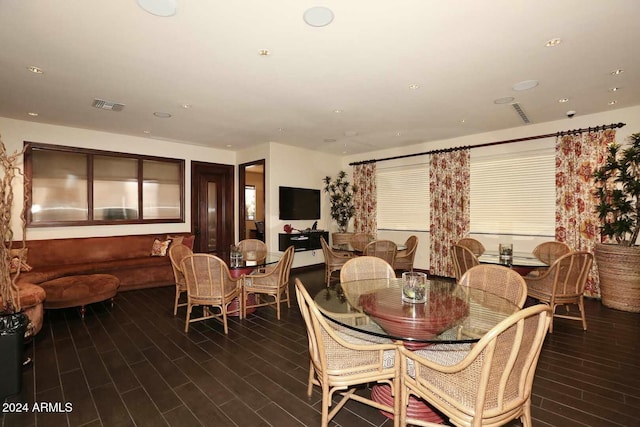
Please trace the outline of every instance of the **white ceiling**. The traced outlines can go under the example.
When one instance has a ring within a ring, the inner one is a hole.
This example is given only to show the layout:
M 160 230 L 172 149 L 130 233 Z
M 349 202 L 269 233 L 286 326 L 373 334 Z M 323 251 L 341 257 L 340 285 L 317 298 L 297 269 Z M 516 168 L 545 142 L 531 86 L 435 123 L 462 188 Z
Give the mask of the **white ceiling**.
M 158 17 L 143 11 L 134 0 L 0 0 L 0 116 L 236 150 L 271 141 L 339 154 L 351 154 L 525 125 L 511 104 L 495 104 L 493 100 L 513 96 L 532 124 L 562 119 L 570 109 L 582 115 L 640 105 L 640 1 L 636 0 L 383 0 L 333 0 L 317 2 L 302 0 L 248 1 L 176 0 L 178 13 L 171 17 Z M 312 6 L 326 6 L 334 12 L 334 21 L 326 27 L 311 27 L 302 20 L 303 13 Z M 92 108 L 94 98 L 126 104 L 120 113 Z M 513 84 L 530 79 L 539 80 L 539 87 L 526 91 L 513 91 Z M 546 48 L 546 41 L 561 37 L 561 45 Z M 27 71 L 28 66 L 39 66 L 45 71 L 39 75 Z M 153 112 L 170 112 L 172 118 L 155 118 Z M 272 54 L 260 57 L 259 50 L 268 49 Z M 615 69 L 624 69 L 621 75 L 610 74 Z

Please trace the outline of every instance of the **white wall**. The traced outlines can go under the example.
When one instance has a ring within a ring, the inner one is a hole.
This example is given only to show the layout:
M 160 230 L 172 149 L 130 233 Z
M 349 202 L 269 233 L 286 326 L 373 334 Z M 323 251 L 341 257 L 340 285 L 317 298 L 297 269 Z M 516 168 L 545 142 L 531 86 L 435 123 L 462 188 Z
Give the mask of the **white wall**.
M 185 188 L 190 189 L 190 160 L 196 160 L 206 162 L 226 164 L 236 164 L 236 156 L 234 152 L 152 139 L 143 137 L 136 137 L 69 127 L 51 125 L 11 119 L 0 117 L 0 134 L 9 154 L 22 149 L 24 141 L 138 154 L 185 159 Z M 157 233 L 161 235 L 170 232 L 187 232 L 191 231 L 190 218 L 190 191 L 185 192 L 185 223 L 125 225 L 114 225 L 67 227 L 46 227 L 28 228 L 27 239 L 33 240 L 60 238 L 102 236 Z M 19 201 L 23 200 L 23 181 L 21 176 L 14 181 L 14 205 L 12 215 L 14 233 L 14 240 L 22 239 L 21 228 L 19 222 L 21 206 Z M 19 166 L 23 167 L 21 158 Z
M 613 110 L 605 113 L 582 116 L 578 115 L 573 118 L 538 124 L 531 124 L 509 129 L 432 142 L 427 142 L 404 147 L 400 147 L 361 154 L 342 157 L 342 168 L 351 171 L 348 163 L 372 159 L 379 159 L 416 153 L 426 152 L 437 149 L 482 144 L 548 134 L 561 131 L 605 125 L 622 122 L 627 125 L 617 130 L 617 142 L 624 143 L 627 137 L 634 133 L 640 132 L 640 105 L 629 108 Z M 416 256 L 415 267 L 421 269 L 429 269 L 429 232 L 415 233 L 419 239 L 418 251 Z M 515 252 L 529 252 L 540 242 L 548 239 L 524 238 L 510 240 L 506 239 L 504 243 L 513 242 Z M 504 238 L 483 235 L 475 237 L 482 241 L 488 250 L 496 250 L 499 243 L 503 242 Z M 377 236 L 399 242 L 404 242 L 409 233 L 399 232 L 380 232 Z M 496 146 L 496 150 L 511 150 L 516 144 Z M 412 161 L 420 161 L 425 157 L 415 157 Z M 536 141 L 532 140 L 527 145 L 535 145 Z
M 278 233 L 283 233 L 284 224 L 290 224 L 297 229 L 306 229 L 312 226 L 314 220 L 298 221 L 285 221 L 279 219 L 278 200 L 279 196 L 278 191 L 279 186 L 289 186 L 316 189 L 322 189 L 324 185 L 322 180 L 325 176 L 337 173 L 340 167 L 340 157 L 276 143 L 270 143 L 270 161 L 267 170 L 269 181 L 267 197 L 267 204 L 271 207 L 266 212 L 266 221 L 269 228 L 268 237 L 268 244 L 270 248 L 278 248 Z M 324 263 L 322 250 L 312 251 L 296 252 L 294 259 L 293 267 L 304 266 Z M 318 222 L 318 228 L 329 232 L 336 231 L 337 226 L 330 217 L 330 210 L 327 195 L 323 192 L 321 196 L 321 218 Z

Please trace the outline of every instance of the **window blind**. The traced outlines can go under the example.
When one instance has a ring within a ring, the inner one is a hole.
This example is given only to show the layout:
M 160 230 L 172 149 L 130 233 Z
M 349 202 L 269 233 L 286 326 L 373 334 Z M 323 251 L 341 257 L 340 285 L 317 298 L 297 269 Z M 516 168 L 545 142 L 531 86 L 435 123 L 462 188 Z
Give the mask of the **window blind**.
M 429 231 L 429 208 L 430 204 L 429 177 L 429 169 L 428 164 L 416 164 L 386 168 L 378 168 L 376 174 L 377 202 L 377 229 L 423 231 Z
M 555 227 L 555 154 L 552 147 L 543 149 L 500 156 L 493 155 L 484 157 L 471 155 L 470 184 L 470 213 L 472 233 L 509 234 L 545 236 L 553 236 Z

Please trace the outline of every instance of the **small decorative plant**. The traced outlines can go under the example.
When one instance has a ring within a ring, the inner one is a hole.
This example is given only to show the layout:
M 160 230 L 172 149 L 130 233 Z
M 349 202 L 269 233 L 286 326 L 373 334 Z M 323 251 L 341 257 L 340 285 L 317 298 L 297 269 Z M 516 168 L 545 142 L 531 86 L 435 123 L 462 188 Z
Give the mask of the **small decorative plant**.
M 634 246 L 640 232 L 640 133 L 635 133 L 629 137 L 630 146 L 624 148 L 619 144 L 614 143 L 609 146 L 607 159 L 605 164 L 595 171 L 594 178 L 597 188 L 595 193 L 599 201 L 596 209 L 601 221 L 601 234 L 617 244 L 624 246 Z
M 354 194 L 357 190 L 356 185 L 351 185 L 347 178 L 346 172 L 340 171 L 334 181 L 329 175 L 322 179 L 325 185 L 324 190 L 329 196 L 331 207 L 331 217 L 337 222 L 339 232 L 346 232 L 350 219 L 355 215 Z

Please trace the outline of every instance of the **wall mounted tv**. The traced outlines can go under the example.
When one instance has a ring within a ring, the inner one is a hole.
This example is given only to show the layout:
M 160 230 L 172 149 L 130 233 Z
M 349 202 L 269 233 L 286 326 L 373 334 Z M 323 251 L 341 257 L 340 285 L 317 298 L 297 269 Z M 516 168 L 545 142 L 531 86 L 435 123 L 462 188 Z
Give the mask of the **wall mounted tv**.
M 316 189 L 311 189 L 288 187 L 279 186 L 279 219 L 284 220 L 315 220 L 320 219 L 320 190 Z

